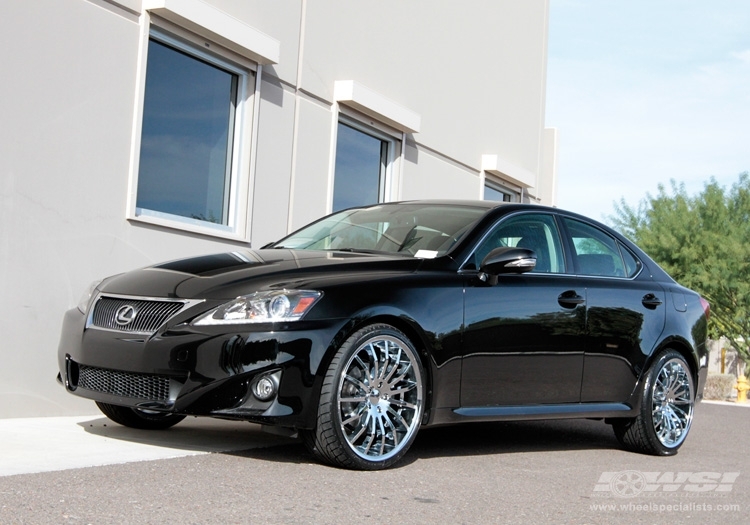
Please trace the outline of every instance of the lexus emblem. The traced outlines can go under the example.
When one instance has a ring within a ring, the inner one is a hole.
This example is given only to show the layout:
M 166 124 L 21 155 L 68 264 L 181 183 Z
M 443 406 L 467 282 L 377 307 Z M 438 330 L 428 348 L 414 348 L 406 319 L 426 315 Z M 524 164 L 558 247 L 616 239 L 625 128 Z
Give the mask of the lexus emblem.
M 126 305 L 121 307 L 116 311 L 115 320 L 116 323 L 121 326 L 126 326 L 133 322 L 137 314 L 137 313 L 134 307 L 129 305 Z

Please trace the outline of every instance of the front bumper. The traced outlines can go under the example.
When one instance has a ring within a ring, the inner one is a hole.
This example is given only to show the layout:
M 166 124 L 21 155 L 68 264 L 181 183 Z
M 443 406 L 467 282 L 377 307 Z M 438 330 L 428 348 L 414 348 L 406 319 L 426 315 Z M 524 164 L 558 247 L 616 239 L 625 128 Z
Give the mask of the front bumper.
M 66 312 L 58 352 L 60 379 L 67 390 L 75 395 L 110 404 L 189 415 L 222 417 L 297 428 L 310 428 L 314 426 L 321 379 L 319 369 L 336 335 L 344 326 L 344 321 L 316 322 L 197 328 L 185 323 L 168 326 L 150 336 L 142 336 L 90 327 L 86 328 L 86 317 L 76 309 Z M 252 387 L 260 377 L 273 376 L 278 385 L 276 396 L 263 402 L 253 394 Z

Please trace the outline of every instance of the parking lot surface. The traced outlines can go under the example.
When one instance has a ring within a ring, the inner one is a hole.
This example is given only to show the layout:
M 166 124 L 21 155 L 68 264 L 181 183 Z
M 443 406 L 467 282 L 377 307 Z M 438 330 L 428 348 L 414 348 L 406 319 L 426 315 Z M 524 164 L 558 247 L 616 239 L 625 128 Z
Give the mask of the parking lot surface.
M 750 407 L 703 403 L 697 407 L 691 434 L 677 456 L 665 458 L 640 455 L 621 450 L 609 426 L 599 421 L 579 420 L 478 424 L 422 430 L 405 460 L 395 469 L 377 472 L 353 472 L 318 464 L 297 441 L 261 433 L 257 426 L 244 423 L 191 419 L 166 432 L 146 432 L 120 427 L 102 417 L 41 419 L 0 421 L 3 448 L 0 459 L 0 524 L 31 523 L 212 523 L 560 523 L 583 524 L 618 523 L 695 523 L 748 524 L 750 517 L 750 462 L 746 444 L 750 431 Z

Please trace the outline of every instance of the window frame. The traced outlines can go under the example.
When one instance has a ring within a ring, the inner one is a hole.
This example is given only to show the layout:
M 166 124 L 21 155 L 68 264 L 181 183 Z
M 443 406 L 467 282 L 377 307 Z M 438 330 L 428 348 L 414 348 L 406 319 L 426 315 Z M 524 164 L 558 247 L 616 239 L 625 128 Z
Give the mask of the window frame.
M 524 274 L 529 276 L 552 275 L 560 277 L 595 279 L 615 279 L 623 281 L 636 280 L 644 270 L 645 264 L 638 255 L 616 236 L 603 228 L 581 218 L 553 212 L 529 210 L 511 212 L 495 220 L 479 238 L 474 245 L 459 267 L 459 274 L 466 273 L 474 274 L 480 270 L 474 264 L 475 255 L 489 237 L 505 222 L 513 218 L 530 214 L 547 215 L 554 220 L 561 249 L 564 269 L 562 272 L 528 272 Z M 572 234 L 568 225 L 568 221 L 577 222 L 595 230 L 613 241 L 623 264 L 623 268 L 627 271 L 628 265 L 625 261 L 625 253 L 634 260 L 636 266 L 635 271 L 632 275 L 614 276 L 581 274 L 578 267 L 577 254 Z
M 619 239 L 607 231 L 596 225 L 576 217 L 561 216 L 561 220 L 567 241 L 569 245 L 572 269 L 577 277 L 601 279 L 633 280 L 637 278 L 643 270 L 644 265 L 640 258 Z M 579 255 L 575 243 L 573 234 L 569 225 L 570 222 L 578 223 L 597 232 L 598 234 L 611 240 L 618 256 L 623 269 L 624 275 L 606 275 L 582 273 L 578 257 Z M 625 261 L 625 257 L 623 252 L 628 254 L 636 263 L 635 272 L 631 275 L 627 274 L 628 265 Z
M 516 192 L 502 184 L 486 177 L 482 189 L 482 200 L 494 202 L 520 202 L 520 195 Z M 486 198 L 486 191 L 487 189 L 509 196 L 509 200 L 497 201 Z
M 548 212 L 541 210 L 523 210 L 505 215 L 496 220 L 492 224 L 481 236 L 472 248 L 469 254 L 460 266 L 459 273 L 468 272 L 478 272 L 481 261 L 476 260 L 476 256 L 479 251 L 493 234 L 506 223 L 518 219 L 529 218 L 535 216 L 543 216 L 548 218 L 550 223 L 554 225 L 554 232 L 549 233 L 555 234 L 557 242 L 555 248 L 559 249 L 559 253 L 557 263 L 562 266 L 562 271 L 552 272 L 531 271 L 524 274 L 538 276 L 550 275 L 557 276 L 572 276 L 568 255 L 569 245 L 569 240 L 566 229 L 560 224 L 557 214 Z
M 328 213 L 342 210 L 333 210 L 334 190 L 336 179 L 336 155 L 338 144 L 338 125 L 344 125 L 388 144 L 385 160 L 385 166 L 381 166 L 378 191 L 378 203 L 389 202 L 397 200 L 398 176 L 400 172 L 400 162 L 404 146 L 404 138 L 403 134 L 371 118 L 352 110 L 346 109 L 340 107 L 334 125 L 336 132 L 332 147 L 332 162 L 329 192 Z M 377 204 L 375 203 L 363 203 L 367 204 Z
M 262 66 L 202 36 L 152 14 L 144 13 L 145 20 L 142 25 L 132 141 L 128 199 L 126 217 L 130 221 L 149 224 L 192 233 L 250 243 L 250 206 L 252 198 L 255 158 L 257 147 L 257 120 Z M 231 162 L 228 172 L 229 180 L 225 189 L 229 192 L 227 218 L 227 224 L 219 224 L 139 207 L 137 203 L 148 53 L 148 47 L 151 39 L 198 60 L 237 75 L 237 90 L 232 131 L 231 154 L 226 157 Z

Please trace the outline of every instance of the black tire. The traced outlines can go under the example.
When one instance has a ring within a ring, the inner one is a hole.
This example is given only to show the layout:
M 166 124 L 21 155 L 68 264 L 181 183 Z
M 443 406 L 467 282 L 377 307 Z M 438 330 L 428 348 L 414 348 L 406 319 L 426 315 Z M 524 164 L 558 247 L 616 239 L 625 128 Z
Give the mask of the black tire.
M 182 421 L 186 416 L 181 415 L 151 411 L 119 406 L 100 402 L 96 402 L 96 404 L 102 412 L 106 416 L 113 421 L 127 427 L 149 430 L 161 430 L 169 428 Z
M 636 452 L 659 456 L 668 456 L 676 454 L 688 434 L 692 421 L 695 396 L 691 369 L 682 355 L 673 350 L 668 349 L 659 354 L 644 376 L 641 388 L 641 405 L 639 414 L 633 419 L 618 419 L 613 422 L 613 429 L 618 440 L 626 449 Z
M 318 459 L 339 467 L 361 470 L 378 470 L 393 466 L 404 456 L 413 442 L 420 426 L 424 407 L 424 372 L 417 350 L 403 333 L 388 324 L 373 324 L 357 331 L 342 344 L 330 364 L 322 384 L 315 429 L 302 432 L 303 442 Z

